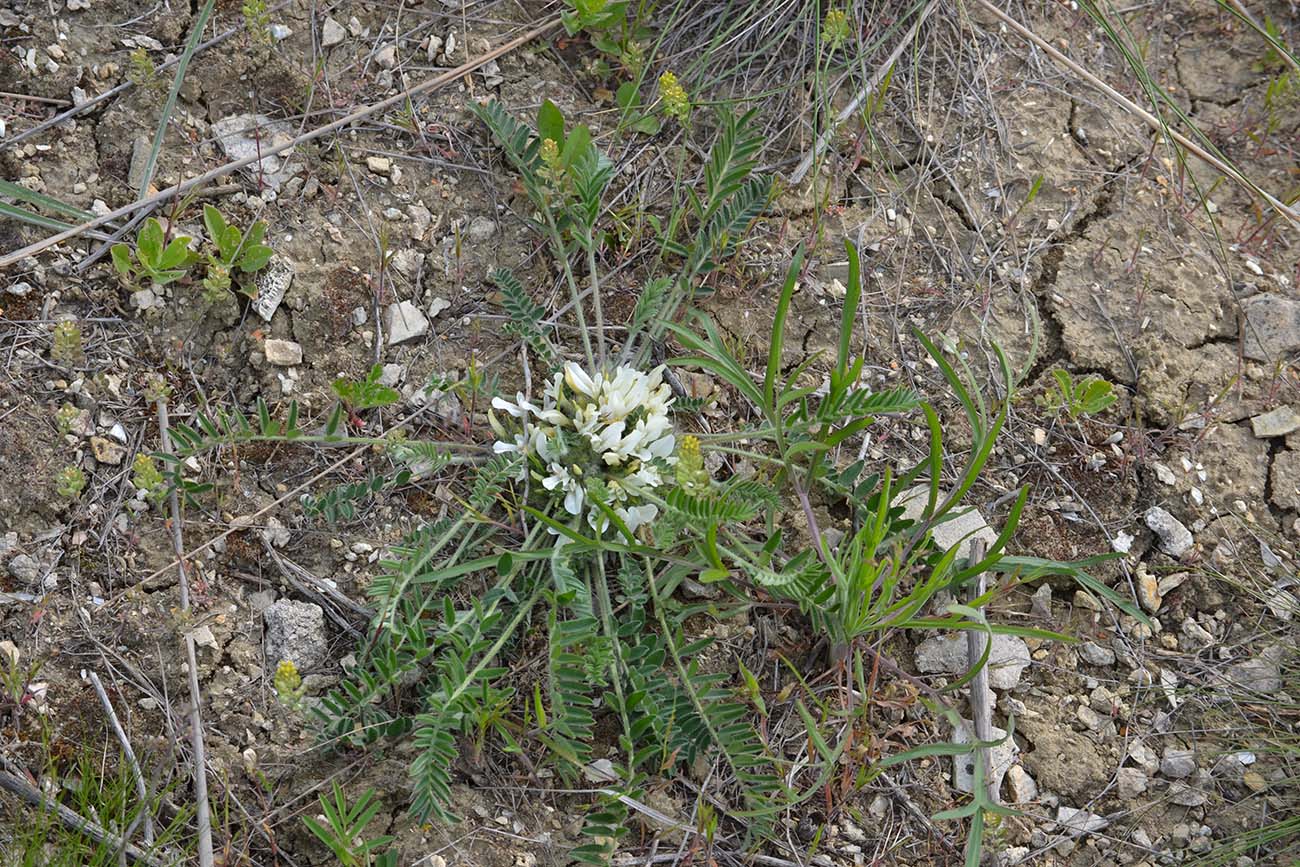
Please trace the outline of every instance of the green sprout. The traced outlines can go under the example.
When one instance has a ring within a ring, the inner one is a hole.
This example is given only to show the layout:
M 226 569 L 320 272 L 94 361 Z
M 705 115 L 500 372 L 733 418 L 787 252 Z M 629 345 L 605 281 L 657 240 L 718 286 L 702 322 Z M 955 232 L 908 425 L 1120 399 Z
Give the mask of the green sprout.
M 204 223 L 210 240 L 217 252 L 207 254 L 207 273 L 204 279 L 205 299 L 215 303 L 223 298 L 232 285 L 232 273 L 237 270 L 245 274 L 251 274 L 265 267 L 273 255 L 273 248 L 262 243 L 267 230 L 267 224 L 263 221 L 254 222 L 246 232 L 229 223 L 217 208 L 210 205 L 204 205 Z M 256 289 L 241 285 L 240 290 L 251 298 L 256 294 Z
M 56 477 L 56 492 L 61 496 L 70 500 L 77 500 L 86 486 L 86 478 L 84 473 L 78 466 L 70 465 L 62 469 Z
M 163 286 L 180 279 L 197 257 L 189 248 L 190 237 L 179 236 L 165 244 L 165 234 L 158 220 L 150 217 L 138 234 L 134 252 L 128 244 L 120 243 L 113 246 L 111 252 L 114 267 L 123 279 L 135 286 L 146 277 L 156 287 Z
M 71 404 L 65 402 L 55 413 L 55 420 L 56 426 L 62 436 L 71 432 L 72 426 L 79 414 L 79 410 Z
M 144 491 L 148 499 L 156 504 L 161 502 L 167 491 L 167 486 L 165 477 L 158 468 L 154 459 L 143 453 L 138 453 L 133 461 L 133 468 L 132 483 L 137 490 Z
M 54 326 L 52 333 L 52 345 L 50 351 L 50 356 L 54 361 L 62 363 L 72 363 L 84 357 L 82 333 L 78 325 L 71 321 L 61 321 Z

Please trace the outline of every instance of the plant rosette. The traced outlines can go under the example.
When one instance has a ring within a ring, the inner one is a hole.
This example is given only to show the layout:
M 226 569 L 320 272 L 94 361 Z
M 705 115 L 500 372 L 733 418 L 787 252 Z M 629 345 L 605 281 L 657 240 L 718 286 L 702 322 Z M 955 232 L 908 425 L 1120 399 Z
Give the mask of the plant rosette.
M 519 427 L 508 430 L 492 413 L 489 418 L 498 437 L 493 450 L 499 454 L 518 453 L 527 460 L 520 479 L 528 472 L 570 516 L 581 517 L 598 533 L 604 533 L 610 523 L 599 502 L 613 510 L 632 532 L 656 518 L 659 506 L 650 501 L 655 490 L 671 482 L 676 440 L 669 413 L 673 400 L 670 387 L 663 381 L 663 365 L 647 373 L 626 366 L 590 373 L 571 361 L 547 385 L 540 408 L 519 392 L 514 403 L 499 397 L 493 399 L 492 408 L 506 412 Z

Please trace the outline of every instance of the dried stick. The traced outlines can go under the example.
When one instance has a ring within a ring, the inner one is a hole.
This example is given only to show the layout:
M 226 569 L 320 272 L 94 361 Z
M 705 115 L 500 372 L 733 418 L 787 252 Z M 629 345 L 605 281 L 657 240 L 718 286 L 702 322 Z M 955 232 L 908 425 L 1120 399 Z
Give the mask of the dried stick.
M 191 740 L 193 753 L 196 820 L 198 827 L 198 855 L 200 867 L 213 867 L 214 861 L 210 811 L 207 791 L 206 764 L 196 650 L 192 632 L 188 631 L 183 635 L 188 666 Z M 189 586 L 182 534 L 182 527 L 178 493 L 174 484 L 169 493 L 172 541 L 179 575 L 180 603 L 183 617 L 190 612 Z M 166 394 L 158 397 L 157 410 L 161 449 L 164 453 L 171 454 Z
M 9 266 L 58 244 L 147 206 L 154 205 L 272 156 L 282 153 L 298 145 L 324 137 L 369 116 L 383 111 L 419 95 L 441 87 L 471 72 L 488 62 L 502 56 L 542 35 L 559 24 L 559 17 L 555 18 L 496 48 L 453 69 L 435 76 L 384 100 L 362 107 L 343 117 L 280 144 L 263 148 L 258 153 L 222 165 L 194 178 L 171 187 L 0 257 L 0 268 Z
M 989 644 L 989 636 L 982 630 L 972 629 L 966 631 L 968 662 L 971 668 L 980 665 L 970 686 L 970 701 L 975 739 L 979 741 L 993 741 L 991 713 L 991 693 L 987 663 L 979 665 Z M 984 784 L 988 796 L 994 803 L 998 803 L 998 781 L 993 778 L 990 748 L 981 746 L 976 749 L 976 759 L 982 767 Z M 986 542 L 976 539 L 971 542 L 968 563 L 978 563 L 983 560 L 986 552 Z M 987 574 L 982 572 L 977 577 L 972 598 L 977 599 L 987 591 Z
M 1263 200 L 1280 215 L 1290 221 L 1294 227 L 1300 227 L 1300 212 L 1284 203 L 1258 186 L 1237 169 L 1199 145 L 1126 97 L 1061 52 L 1037 34 L 987 0 L 976 0 L 980 5 L 1025 39 L 1032 43 L 1058 63 L 1067 68 L 1132 114 L 1139 118 L 1156 132 L 1167 135 L 1192 154 Z
M 123 749 L 124 755 L 132 772 L 138 797 L 140 798 L 143 817 L 143 837 L 146 845 L 152 847 L 154 840 L 154 829 L 151 815 L 148 806 L 148 793 L 140 766 L 130 742 L 118 718 L 100 679 L 96 673 L 92 671 L 87 674 L 95 689 L 112 727 Z M 124 838 L 129 838 L 129 834 L 123 834 Z
M 28 783 L 16 772 L 16 768 L 7 760 L 0 758 L 5 770 L 0 770 L 0 788 L 11 793 L 29 804 L 54 814 L 65 825 L 107 846 L 119 849 L 131 860 L 149 867 L 163 867 L 162 862 L 113 833 L 49 798 L 38 789 Z
M 810 152 L 805 155 L 789 177 L 789 182 L 793 185 L 799 184 L 811 168 L 817 158 L 825 149 L 837 126 L 845 121 L 855 113 L 865 100 L 873 94 L 897 61 L 908 44 L 914 40 L 920 28 L 936 5 L 933 0 L 921 10 L 916 20 L 883 63 L 878 67 L 871 78 L 838 115 L 833 125 L 818 136 Z

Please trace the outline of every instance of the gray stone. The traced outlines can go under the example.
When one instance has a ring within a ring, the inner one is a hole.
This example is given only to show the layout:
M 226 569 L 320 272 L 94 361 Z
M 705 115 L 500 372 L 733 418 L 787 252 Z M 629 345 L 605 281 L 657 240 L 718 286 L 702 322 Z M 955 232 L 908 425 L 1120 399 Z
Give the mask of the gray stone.
M 425 254 L 412 248 L 408 248 L 399 251 L 393 255 L 391 262 L 393 269 L 408 280 L 415 281 L 425 260 Z
M 1225 679 L 1231 686 L 1267 695 L 1271 695 L 1281 690 L 1283 685 L 1280 664 L 1283 652 L 1280 646 L 1272 645 L 1264 650 L 1256 657 L 1228 666 L 1225 671 Z
M 1283 405 L 1251 419 L 1251 424 L 1254 435 L 1260 438 L 1270 438 L 1284 436 L 1300 429 L 1300 415 L 1288 405 Z
M 392 162 L 390 158 L 378 156 L 368 156 L 366 159 L 367 168 L 371 173 L 382 176 L 390 176 L 392 168 Z
M 1259 361 L 1273 361 L 1300 348 L 1300 302 L 1278 295 L 1267 293 L 1245 298 L 1240 304 L 1244 315 L 1241 327 L 1241 341 L 1243 354 L 1248 358 Z
M 343 42 L 347 35 L 345 28 L 331 17 L 327 17 L 323 23 L 321 31 L 321 43 L 322 47 L 328 48 Z
M 1116 656 L 1114 652 L 1093 642 L 1085 642 L 1079 649 L 1079 656 L 1090 664 L 1097 666 L 1109 666 L 1115 664 Z
M 272 190 L 278 190 L 282 183 L 288 179 L 289 172 L 282 170 L 286 161 L 293 152 L 293 146 L 277 154 L 270 154 L 267 150 L 289 143 L 294 137 L 294 130 L 285 121 L 275 120 L 262 114 L 247 113 L 223 118 L 212 124 L 211 130 L 221 147 L 231 161 L 247 159 L 255 160 L 246 169 Z
M 1160 539 L 1162 549 L 1172 557 L 1179 558 L 1193 547 L 1194 542 L 1191 532 L 1176 518 L 1164 508 L 1156 506 L 1149 509 L 1145 515 L 1145 523 Z
M 401 383 L 405 376 L 406 370 L 406 366 L 395 363 L 391 363 L 382 365 L 381 374 L 378 380 L 379 384 L 392 388 L 396 387 Z
M 1172 779 L 1182 779 L 1190 776 L 1196 772 L 1197 766 L 1194 751 L 1179 749 L 1166 749 L 1160 764 L 1160 770 L 1163 775 Z
M 276 339 L 267 339 L 264 343 L 264 354 L 269 363 L 276 366 L 289 367 L 301 364 L 303 359 L 303 353 L 301 345 L 292 341 Z
M 26 584 L 34 584 L 40 577 L 42 569 L 39 563 L 29 555 L 20 553 L 14 556 L 8 564 L 8 572 L 13 578 Z
M 947 551 L 956 546 L 958 560 L 969 557 L 971 542 L 981 538 L 989 547 L 996 541 L 997 535 L 976 508 L 959 506 L 949 513 L 949 519 L 932 528 L 931 535 L 937 547 L 941 550 Z M 924 486 L 915 486 L 900 495 L 898 502 L 904 509 L 903 518 L 919 522 L 928 501 L 929 489 Z M 941 491 L 939 497 L 940 501 L 947 495 Z
M 128 168 L 128 183 L 132 190 L 139 190 L 142 184 L 152 148 L 152 135 L 141 134 L 136 136 L 133 142 L 131 159 Z
M 465 233 L 470 241 L 476 243 L 481 243 L 490 239 L 497 232 L 497 224 L 492 219 L 482 216 L 472 218 Z
M 1273 460 L 1270 471 L 1271 497 L 1273 504 L 1283 509 L 1300 510 L 1300 451 L 1286 449 L 1277 454 Z
M 1119 769 L 1117 773 L 1117 792 L 1122 800 L 1132 800 L 1138 797 L 1148 789 L 1148 778 L 1145 772 L 1138 768 L 1125 767 Z
M 1031 596 L 1031 612 L 1033 616 L 1049 622 L 1052 617 L 1052 587 L 1044 581 Z
M 1067 834 L 1081 834 L 1101 830 L 1108 826 L 1109 822 L 1106 818 L 1081 809 L 1077 809 L 1066 806 L 1060 806 L 1057 813 L 1056 820 Z
M 1038 795 L 1038 786 L 1033 777 L 1021 765 L 1015 765 L 1007 771 L 1007 783 L 1010 791 L 1012 803 L 1019 804 L 1024 804 L 1034 801 Z
M 393 346 L 418 339 L 429 332 L 429 323 L 423 312 L 408 300 L 388 305 L 385 320 L 388 346 Z
M 963 674 L 970 668 L 965 633 L 958 634 L 932 637 L 924 641 L 916 648 L 915 663 L 920 671 L 928 673 Z M 992 647 L 988 661 L 990 686 L 997 689 L 1011 689 L 1019 684 L 1024 669 L 1031 664 L 1031 658 L 1027 645 L 1020 637 L 995 634 L 992 639 Z
M 1174 781 L 1169 788 L 1169 797 L 1172 802 L 1180 806 L 1191 807 L 1203 806 L 1208 800 L 1208 795 L 1200 789 L 1189 785 L 1181 781 Z
M 1019 749 L 1012 738 L 1006 738 L 1007 732 L 1003 729 L 993 726 L 991 740 L 1006 740 L 997 746 L 989 748 L 989 776 L 996 789 L 1000 789 L 1002 781 L 1019 756 Z M 976 759 L 975 752 L 954 757 L 953 786 L 959 791 L 970 793 L 974 792 L 974 763 Z M 973 722 L 963 719 L 963 724 L 953 732 L 953 742 L 960 744 L 970 743 L 974 730 Z
M 265 651 L 268 662 L 272 668 L 280 661 L 289 659 L 301 670 L 309 670 L 321 667 L 328 661 L 328 645 L 324 627 L 324 612 L 318 605 L 286 599 L 281 599 L 269 606 L 263 613 L 265 629 Z
M 375 61 L 381 68 L 389 70 L 394 69 L 397 64 L 397 46 L 393 44 L 388 44 L 381 48 L 374 56 Z

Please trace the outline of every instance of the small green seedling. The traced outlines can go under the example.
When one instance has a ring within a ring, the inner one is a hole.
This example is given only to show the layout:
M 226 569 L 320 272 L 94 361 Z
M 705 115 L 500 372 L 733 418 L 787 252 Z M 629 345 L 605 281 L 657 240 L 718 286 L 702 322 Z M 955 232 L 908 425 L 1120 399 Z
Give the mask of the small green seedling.
M 54 326 L 51 336 L 52 340 L 50 355 L 52 360 L 62 363 L 71 363 L 84 358 L 83 340 L 81 330 L 75 322 L 65 320 L 58 323 Z
M 157 219 L 150 217 L 138 234 L 133 259 L 131 246 L 123 243 L 114 245 L 111 252 L 115 269 L 126 280 L 134 284 L 147 279 L 155 286 L 164 286 L 185 276 L 187 269 L 198 257 L 189 249 L 190 237 L 179 236 L 166 243 L 163 228 Z
M 84 472 L 78 467 L 74 465 L 69 465 L 59 472 L 56 478 L 56 492 L 61 496 L 70 500 L 77 500 L 87 484 Z
M 1052 371 L 1057 387 L 1049 390 L 1036 401 L 1051 412 L 1064 412 L 1074 420 L 1100 413 L 1115 403 L 1118 398 L 1111 383 L 1102 377 L 1090 374 L 1076 381 L 1068 371 L 1059 368 Z
M 132 484 L 137 490 L 144 491 L 147 499 L 157 504 L 166 496 L 167 486 L 165 477 L 158 468 L 153 458 L 140 452 L 134 459 L 133 466 Z
M 333 381 L 331 387 L 340 400 L 352 414 L 370 408 L 390 405 L 400 400 L 400 394 L 395 390 L 378 382 L 382 374 L 382 367 L 376 364 L 365 378 L 360 380 L 352 380 L 340 378 Z
M 396 867 L 396 852 L 376 852 L 393 841 L 392 836 L 380 836 L 366 841 L 363 835 L 365 828 L 380 810 L 381 803 L 376 799 L 374 789 L 368 789 L 355 804 L 349 806 L 346 795 L 334 781 L 332 798 L 319 795 L 321 814 L 318 818 L 304 817 L 303 822 L 331 851 L 342 867 Z
M 204 205 L 204 223 L 209 237 L 217 252 L 207 254 L 207 274 L 203 282 L 209 300 L 218 300 L 232 285 L 231 275 L 236 269 L 245 274 L 251 274 L 265 267 L 273 255 L 272 248 L 262 243 L 268 226 L 264 221 L 254 222 L 245 233 L 227 221 L 217 208 L 210 205 Z M 241 284 L 240 291 L 252 297 L 256 291 Z

